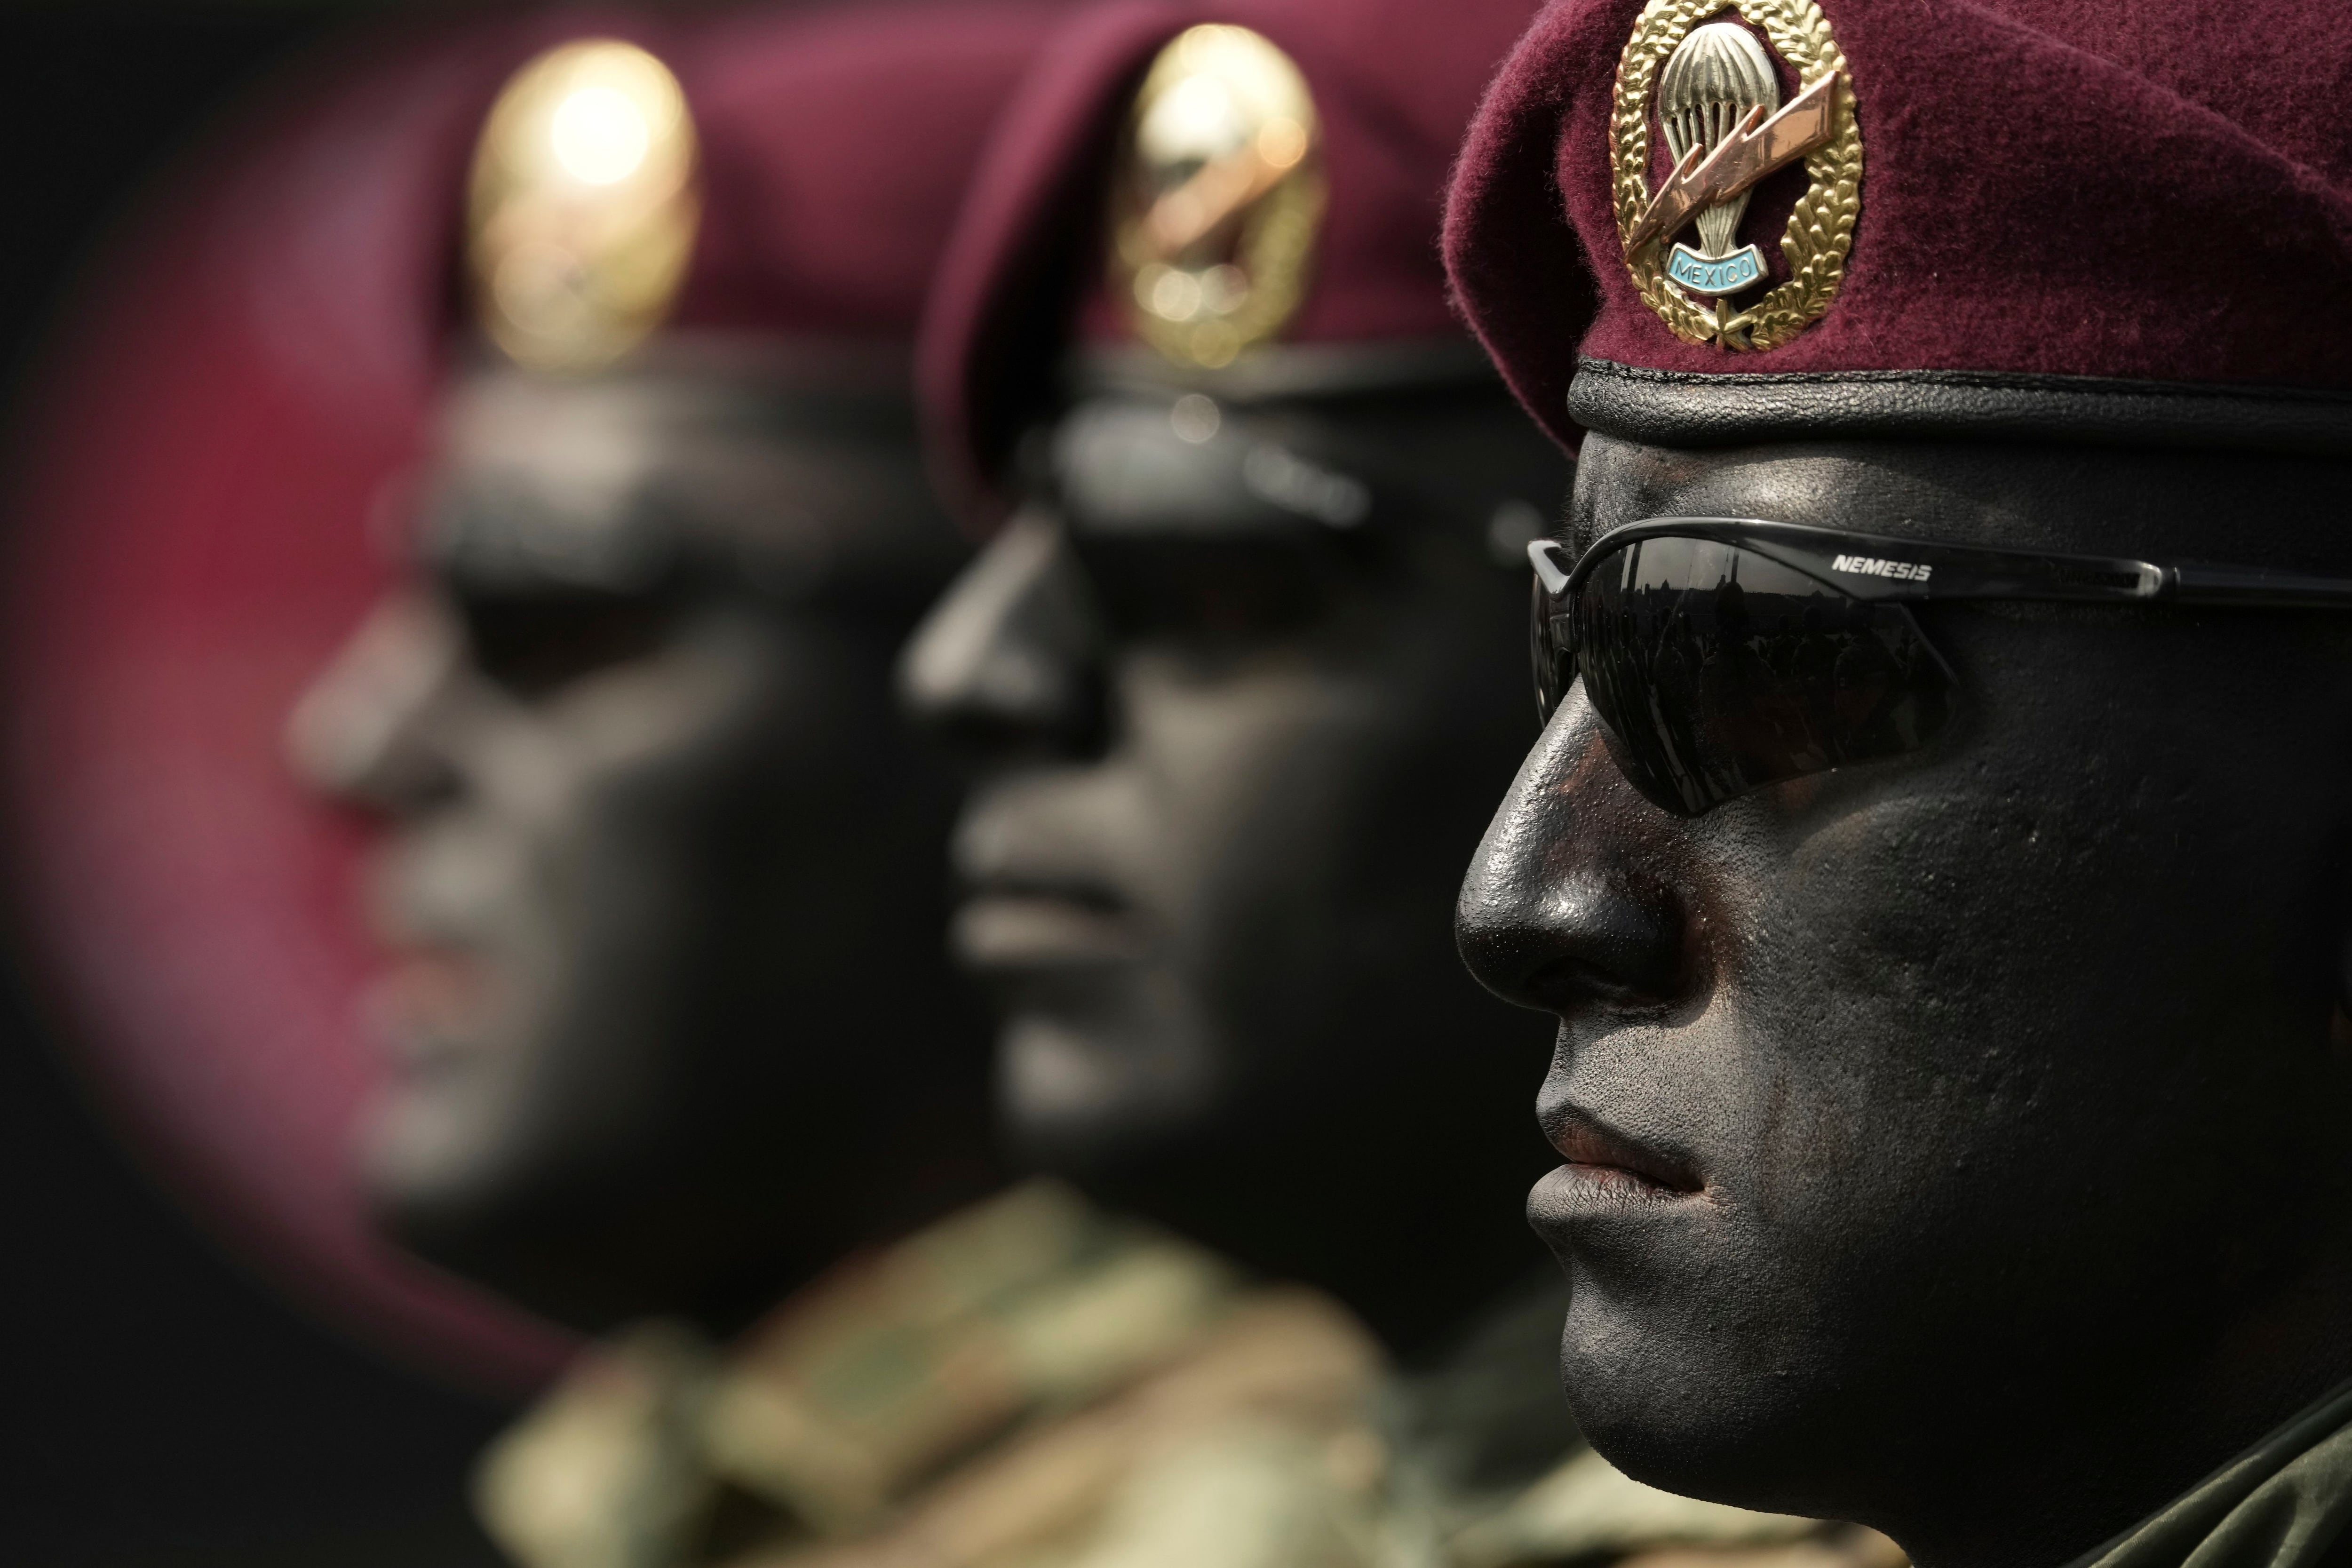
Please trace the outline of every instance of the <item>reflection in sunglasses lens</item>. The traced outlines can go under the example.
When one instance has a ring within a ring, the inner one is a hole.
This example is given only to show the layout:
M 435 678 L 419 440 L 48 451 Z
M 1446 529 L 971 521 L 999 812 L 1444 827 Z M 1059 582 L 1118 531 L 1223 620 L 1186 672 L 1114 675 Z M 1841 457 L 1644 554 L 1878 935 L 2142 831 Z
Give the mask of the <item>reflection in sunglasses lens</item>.
M 1556 702 L 1571 673 L 1580 673 L 1616 762 L 1643 795 L 1670 812 L 1692 816 L 1762 784 L 1913 750 L 1930 741 L 1948 721 L 1958 692 L 1953 677 L 1903 605 L 1861 601 L 1738 545 L 1669 536 L 1630 543 L 1597 564 L 1562 618 L 1573 617 L 1574 671 L 1564 656 L 1570 626 L 1552 623 L 1539 596 L 1536 625 L 1538 694 Z

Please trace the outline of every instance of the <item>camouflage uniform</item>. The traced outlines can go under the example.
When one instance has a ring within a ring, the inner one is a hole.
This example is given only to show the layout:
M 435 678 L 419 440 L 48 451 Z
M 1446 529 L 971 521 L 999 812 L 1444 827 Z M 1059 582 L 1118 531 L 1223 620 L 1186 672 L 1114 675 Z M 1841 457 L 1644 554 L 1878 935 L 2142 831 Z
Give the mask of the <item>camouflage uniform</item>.
M 1343 1309 L 1309 1290 L 1249 1285 L 1208 1254 L 1142 1226 L 1106 1217 L 1061 1187 L 1038 1182 L 981 1205 L 796 1295 L 726 1357 L 674 1323 L 643 1327 L 594 1352 L 484 1458 L 478 1494 L 488 1528 L 524 1568 L 1492 1568 L 1607 1559 L 1659 1547 L 1829 1550 L 1820 1526 L 1675 1499 L 1625 1479 L 1561 1427 L 1550 1367 L 1558 1292 L 1516 1303 L 1453 1364 L 1410 1383 L 1387 1376 L 1379 1348 Z

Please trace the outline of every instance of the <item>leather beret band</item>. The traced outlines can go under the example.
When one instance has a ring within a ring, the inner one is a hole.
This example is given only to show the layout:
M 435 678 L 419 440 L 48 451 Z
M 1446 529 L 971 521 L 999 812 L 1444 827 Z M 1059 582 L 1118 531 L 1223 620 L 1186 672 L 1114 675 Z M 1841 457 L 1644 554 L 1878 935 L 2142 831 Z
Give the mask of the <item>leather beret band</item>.
M 1194 391 L 1234 404 L 1361 397 L 1391 393 L 1422 394 L 1451 387 L 1503 388 L 1499 374 L 1480 346 L 1465 336 L 1381 342 L 1265 345 L 1232 365 L 1212 371 L 1179 365 L 1153 351 L 1134 345 L 1087 344 L 1068 357 L 1064 378 L 1075 393 L 1109 390 Z
M 2049 442 L 2128 447 L 2162 446 L 2352 458 L 2352 395 L 2323 391 L 2005 373 L 1915 371 L 1758 374 L 1701 374 L 1640 368 L 1588 357 L 1580 359 L 1566 401 L 1575 424 L 1618 438 L 1667 447 L 1712 447 L 1811 439 L 1920 439 Z

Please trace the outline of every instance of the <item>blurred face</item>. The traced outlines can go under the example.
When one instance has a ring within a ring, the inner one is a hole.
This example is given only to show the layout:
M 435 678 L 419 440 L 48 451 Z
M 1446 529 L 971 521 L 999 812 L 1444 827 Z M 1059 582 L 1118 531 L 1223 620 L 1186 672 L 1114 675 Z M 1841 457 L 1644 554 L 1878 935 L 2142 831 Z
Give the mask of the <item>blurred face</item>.
M 1530 1152 L 1517 1089 L 1532 1068 L 1526 1036 L 1460 981 L 1443 914 L 1455 861 L 1528 733 L 1516 579 L 1490 559 L 1481 529 L 1499 507 L 1535 517 L 1565 483 L 1565 468 L 1513 422 L 1469 490 L 1477 525 L 1454 533 L 1358 479 L 1333 427 L 1233 413 L 1173 395 L 1082 406 L 1056 437 L 1056 491 L 1012 522 L 932 613 L 908 661 L 916 707 L 972 748 L 983 774 L 954 838 L 965 898 L 953 925 L 955 949 L 1000 999 L 1000 1102 L 1013 1139 L 1030 1157 L 1287 1273 L 1388 1268 L 1424 1231 L 1452 1226 L 1449 1258 L 1474 1247 L 1519 1259 L 1523 1239 L 1463 1216 L 1452 1199 L 1467 1187 L 1498 1210 Z M 1341 1257 L 1376 1222 L 1396 1232 L 1379 1259 Z M 1405 1182 L 1398 1156 L 1408 1138 L 1428 1162 Z M 1471 1292 L 1494 1267 L 1482 1258 L 1453 1289 Z
M 1957 674 L 1965 706 L 1927 750 L 1769 786 L 1690 818 L 1652 805 L 1618 772 L 1581 683 L 1571 689 L 1492 823 L 1460 898 L 1463 950 L 1486 984 L 1560 1021 L 1540 1116 L 1565 1163 L 1536 1187 L 1529 1212 L 1571 1277 L 1561 1362 L 1572 1405 L 1599 1448 L 1635 1476 L 1677 1491 L 1881 1525 L 1926 1563 L 2063 1561 L 2134 1521 L 2352 1370 L 2344 1289 L 2352 1071 L 2341 1011 L 2352 666 L 2341 616 L 1942 605 L 1920 606 L 1917 622 Z M 2316 463 L 2025 448 L 1863 446 L 1669 452 L 1593 437 L 1581 458 L 1570 547 L 1655 516 L 1760 518 L 1944 542 L 2343 571 L 2339 474 Z
M 321 787 L 382 812 L 391 825 L 368 882 L 370 910 L 395 956 L 366 1004 L 391 1070 L 371 1115 L 362 1157 L 369 1185 L 395 1230 L 425 1251 L 569 1318 L 594 1321 L 653 1308 L 724 1312 L 827 1260 L 968 1152 L 971 1125 L 976 1056 L 937 956 L 946 794 L 898 734 L 888 702 L 889 664 L 942 542 L 903 531 L 889 590 L 853 595 L 824 582 L 845 555 L 808 510 L 898 449 L 830 455 L 812 476 L 805 450 L 699 399 L 642 384 L 543 384 L 501 375 L 477 382 L 456 404 L 422 527 L 425 573 L 373 612 L 294 716 L 294 752 Z M 865 509 L 889 508 L 911 479 L 884 473 L 865 486 Z

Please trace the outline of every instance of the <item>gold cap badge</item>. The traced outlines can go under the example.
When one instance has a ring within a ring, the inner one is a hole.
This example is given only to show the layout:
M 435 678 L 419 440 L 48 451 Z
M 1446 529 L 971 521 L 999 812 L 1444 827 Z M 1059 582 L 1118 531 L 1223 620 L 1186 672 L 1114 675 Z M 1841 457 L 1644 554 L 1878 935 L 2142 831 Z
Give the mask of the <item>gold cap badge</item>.
M 1790 341 L 1826 312 L 1838 291 L 1858 216 L 1863 147 L 1843 58 L 1823 15 L 1811 0 L 1649 0 L 1619 63 L 1612 124 L 1616 218 L 1627 264 L 1643 300 L 1681 339 L 1728 350 L 1763 352 Z M 1739 230 L 1756 184 L 1802 158 L 1811 184 L 1791 213 L 1778 247 L 1789 276 L 1774 283 L 1772 264 L 1757 243 L 1741 243 Z M 1654 110 L 1674 167 L 1653 189 L 1651 135 Z M 1784 103 L 1776 53 L 1799 80 Z
M 656 327 L 673 306 L 687 272 L 699 216 L 695 131 L 677 80 L 657 58 L 630 43 L 597 38 L 566 44 L 538 56 L 512 78 L 491 110 L 477 149 L 471 184 L 469 258 L 481 325 L 516 363 L 534 369 L 576 372 L 596 369 L 622 356 Z
M 1317 111 L 1304 77 L 1286 55 L 1264 37 L 1243 26 L 1202 24 L 1180 34 L 1157 56 L 1138 93 L 1112 203 L 1113 283 L 1127 291 L 1139 335 L 1180 364 L 1214 369 L 1229 364 L 1245 349 L 1277 333 L 1298 309 L 1325 198 Z

